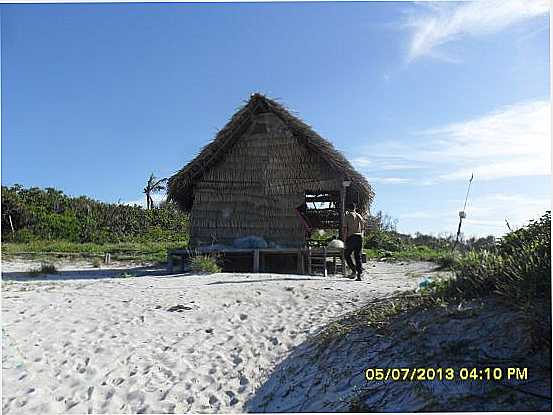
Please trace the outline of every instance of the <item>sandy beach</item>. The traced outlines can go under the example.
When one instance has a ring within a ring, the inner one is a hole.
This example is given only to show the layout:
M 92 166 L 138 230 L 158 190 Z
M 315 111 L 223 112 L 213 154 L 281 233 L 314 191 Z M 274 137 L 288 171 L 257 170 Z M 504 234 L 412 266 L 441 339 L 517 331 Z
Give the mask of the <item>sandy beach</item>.
M 33 264 L 28 261 L 4 262 L 2 287 L 3 413 L 145 413 L 196 412 L 242 412 L 246 403 L 279 363 L 296 347 L 331 321 L 372 299 L 416 287 L 420 276 L 429 274 L 434 265 L 427 263 L 397 263 L 371 262 L 367 264 L 363 282 L 357 282 L 332 276 L 326 278 L 300 275 L 258 274 L 165 275 L 154 268 L 135 268 L 133 277 L 121 279 L 120 274 L 128 265 L 111 265 L 109 270 L 93 268 L 85 264 L 57 264 L 60 274 L 32 278 L 25 273 Z

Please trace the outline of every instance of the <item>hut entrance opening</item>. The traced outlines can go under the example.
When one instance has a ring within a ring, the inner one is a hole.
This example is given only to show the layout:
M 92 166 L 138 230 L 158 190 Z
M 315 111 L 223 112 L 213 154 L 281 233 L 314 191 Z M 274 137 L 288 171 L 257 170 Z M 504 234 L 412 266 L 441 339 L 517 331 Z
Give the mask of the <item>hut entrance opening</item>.
M 324 231 L 332 234 L 334 230 L 338 230 L 340 226 L 340 191 L 306 191 L 304 202 L 297 210 L 301 220 L 303 222 L 307 239 L 310 239 L 312 233 L 315 229 Z

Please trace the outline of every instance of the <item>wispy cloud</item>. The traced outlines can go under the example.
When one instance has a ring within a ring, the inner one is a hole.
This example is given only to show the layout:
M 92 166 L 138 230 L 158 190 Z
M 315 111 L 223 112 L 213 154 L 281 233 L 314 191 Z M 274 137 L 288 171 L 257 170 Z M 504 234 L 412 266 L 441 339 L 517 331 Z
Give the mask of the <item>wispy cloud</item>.
M 407 57 L 407 61 L 412 61 L 422 56 L 432 56 L 449 61 L 456 61 L 454 57 L 448 56 L 446 52 L 438 48 L 451 42 L 468 37 L 474 37 L 498 32 L 508 27 L 535 17 L 547 14 L 549 10 L 549 0 L 485 0 L 487 1 L 453 2 L 440 2 L 418 3 L 417 11 L 409 16 L 406 24 L 412 31 Z
M 474 171 L 481 180 L 487 180 L 508 177 L 547 175 L 551 174 L 551 129 L 550 106 L 549 101 L 532 101 L 504 107 L 498 110 L 475 119 L 464 122 L 451 124 L 444 127 L 423 132 L 435 144 L 436 148 L 427 152 L 431 159 L 437 157 L 458 164 L 456 169 L 441 175 L 439 179 L 450 180 L 465 179 Z
M 417 177 L 416 183 L 429 185 L 444 181 L 467 180 L 473 172 L 479 180 L 490 180 L 509 177 L 551 175 L 551 125 L 550 102 L 539 100 L 513 104 L 475 118 L 413 133 L 414 139 L 407 142 L 391 142 L 377 143 L 364 151 L 366 155 L 358 155 L 352 162 L 369 176 L 380 176 L 379 172 L 388 172 L 408 168 L 419 168 L 415 172 L 424 172 L 427 177 Z M 424 165 L 424 170 L 419 169 Z

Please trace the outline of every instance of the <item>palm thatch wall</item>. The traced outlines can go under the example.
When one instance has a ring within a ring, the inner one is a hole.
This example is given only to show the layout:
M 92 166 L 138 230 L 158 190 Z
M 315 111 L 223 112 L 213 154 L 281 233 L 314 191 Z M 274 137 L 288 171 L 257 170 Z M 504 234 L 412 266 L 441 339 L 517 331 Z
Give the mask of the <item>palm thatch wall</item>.
M 211 143 L 205 147 L 197 157 L 168 180 L 169 199 L 176 201 L 183 210 L 190 212 L 191 240 L 192 244 L 226 243 L 243 236 L 256 235 L 283 246 L 301 246 L 304 242 L 304 228 L 295 211 L 305 200 L 306 191 L 312 192 L 339 191 L 345 178 L 353 183 L 348 191 L 348 200 L 356 201 L 362 210 L 366 210 L 373 199 L 373 192 L 365 178 L 354 170 L 350 164 L 330 143 L 319 136 L 309 127 L 276 102 L 260 94 L 254 94 L 243 108 L 237 112 Z

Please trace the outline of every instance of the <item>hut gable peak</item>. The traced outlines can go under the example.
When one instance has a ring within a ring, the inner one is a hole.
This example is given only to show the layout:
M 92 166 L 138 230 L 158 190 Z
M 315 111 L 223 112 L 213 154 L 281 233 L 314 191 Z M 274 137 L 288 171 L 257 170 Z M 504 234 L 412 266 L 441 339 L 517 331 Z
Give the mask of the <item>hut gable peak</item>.
M 260 93 L 256 92 L 252 94 L 244 106 L 237 111 L 223 129 L 219 131 L 214 140 L 205 146 L 195 158 L 169 179 L 168 186 L 168 198 L 178 203 L 181 208 L 187 211 L 191 209 L 194 198 L 194 186 L 207 170 L 214 166 L 238 141 L 246 132 L 255 133 L 263 133 L 263 129 L 268 127 L 264 122 L 254 122 L 268 117 L 277 117 L 296 139 L 310 150 L 316 152 L 337 174 L 350 181 L 359 193 L 362 203 L 369 205 L 374 195 L 371 187 L 365 178 L 355 170 L 343 155 L 328 141 L 321 137 L 296 115 L 292 115 L 284 106 Z

